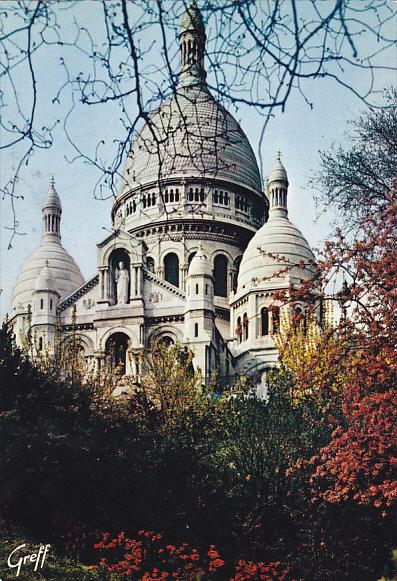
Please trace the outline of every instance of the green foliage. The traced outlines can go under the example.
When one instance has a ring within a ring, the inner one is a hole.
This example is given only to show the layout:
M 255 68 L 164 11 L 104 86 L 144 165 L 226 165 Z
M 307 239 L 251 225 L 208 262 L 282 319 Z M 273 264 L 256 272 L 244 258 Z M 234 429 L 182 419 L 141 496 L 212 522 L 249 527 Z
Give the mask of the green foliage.
M 261 401 L 249 394 L 253 385 L 245 378 L 219 395 L 214 385 L 202 387 L 200 376 L 192 373 L 189 354 L 177 347 L 159 352 L 147 364 L 147 381 L 128 398 L 120 402 L 104 398 L 98 399 L 89 385 L 66 379 L 52 369 L 37 371 L 14 345 L 10 331 L 5 326 L 0 333 L 1 402 L 0 417 L 2 480 L 2 513 L 7 525 L 11 522 L 33 538 L 60 545 L 77 537 L 77 554 L 83 562 L 92 563 L 93 553 L 78 540 L 83 531 L 157 530 L 179 542 L 186 542 L 199 547 L 215 544 L 228 564 L 240 559 L 290 564 L 296 577 L 309 581 L 372 580 L 384 561 L 391 545 L 390 522 L 369 509 L 349 503 L 330 505 L 320 499 L 313 505 L 309 472 L 299 468 L 329 441 L 333 425 L 310 397 L 297 406 L 291 397 L 291 376 L 284 367 L 272 375 L 268 402 Z M 61 560 L 58 565 L 61 579 L 90 579 L 90 572 L 68 570 L 68 563 Z M 155 393 L 158 385 L 161 389 L 161 398 Z

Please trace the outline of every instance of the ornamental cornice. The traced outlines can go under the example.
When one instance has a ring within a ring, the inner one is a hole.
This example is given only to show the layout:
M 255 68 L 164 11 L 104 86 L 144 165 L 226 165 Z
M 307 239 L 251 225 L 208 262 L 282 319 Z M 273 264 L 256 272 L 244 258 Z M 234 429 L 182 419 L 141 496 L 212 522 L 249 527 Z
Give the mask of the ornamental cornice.
M 99 275 L 97 274 L 71 294 L 62 301 L 59 305 L 59 311 L 63 311 L 65 310 L 74 303 L 82 296 L 98 284 L 99 280 Z
M 148 326 L 152 326 L 167 323 L 183 322 L 184 320 L 184 316 L 182 315 L 168 315 L 170 316 L 148 317 L 146 319 L 146 323 Z
M 94 329 L 94 325 L 91 321 L 90 323 L 85 323 L 67 324 L 61 325 L 61 330 L 67 332 L 71 332 L 75 330 L 92 330 Z

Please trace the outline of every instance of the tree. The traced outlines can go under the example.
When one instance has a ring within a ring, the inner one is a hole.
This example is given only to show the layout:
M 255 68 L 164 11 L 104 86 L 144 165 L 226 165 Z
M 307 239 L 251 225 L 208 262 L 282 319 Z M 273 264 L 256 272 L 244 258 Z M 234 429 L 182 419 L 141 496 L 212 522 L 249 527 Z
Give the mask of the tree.
M 369 212 L 376 212 L 381 211 L 388 199 L 393 180 L 396 176 L 397 156 L 397 88 L 392 88 L 385 91 L 383 105 L 377 108 L 371 108 L 352 121 L 350 134 L 351 146 L 347 148 L 340 146 L 330 151 L 320 152 L 321 162 L 321 168 L 314 181 L 320 190 L 319 201 L 337 210 L 339 218 L 342 218 L 346 226 L 357 226 L 368 217 Z
M 17 161 L 2 190 L 12 205 L 21 193 L 18 181 L 35 151 L 52 147 L 59 124 L 63 128 L 76 157 L 94 165 L 98 171 L 98 187 L 95 193 L 100 197 L 115 195 L 119 182 L 120 170 L 142 123 L 151 124 L 149 112 L 175 93 L 179 66 L 175 42 L 179 32 L 179 19 L 188 6 L 187 0 L 129 2 L 125 0 L 105 1 L 91 5 L 97 18 L 87 18 L 80 4 L 38 0 L 34 2 L 2 2 L 1 12 L 2 98 L 5 114 L 1 125 L 5 136 L 1 148 L 13 148 Z M 393 47 L 394 39 L 388 29 L 396 11 L 387 0 L 370 0 L 363 11 L 348 0 L 334 0 L 328 3 L 289 1 L 278 2 L 218 0 L 202 3 L 202 12 L 207 25 L 206 57 L 209 87 L 223 104 L 235 107 L 254 107 L 262 124 L 262 139 L 269 119 L 278 110 L 283 111 L 292 93 L 299 92 L 311 108 L 309 81 L 327 78 L 344 87 L 366 103 L 372 100 L 372 83 L 379 70 L 388 71 L 388 64 L 379 64 L 379 56 Z M 70 127 L 74 115 L 96 114 L 98 108 L 108 112 L 117 108 L 120 124 L 120 134 L 109 138 L 114 143 L 109 157 L 104 152 L 104 134 L 86 151 Z M 59 59 L 58 78 L 55 86 L 49 89 L 47 78 L 43 78 L 38 61 L 56 53 Z M 359 70 L 368 81 L 368 89 L 351 83 L 352 72 Z M 10 235 L 19 233 L 16 217 Z M 24 90 L 18 90 L 21 77 Z M 376 44 L 376 50 L 371 49 L 371 40 Z

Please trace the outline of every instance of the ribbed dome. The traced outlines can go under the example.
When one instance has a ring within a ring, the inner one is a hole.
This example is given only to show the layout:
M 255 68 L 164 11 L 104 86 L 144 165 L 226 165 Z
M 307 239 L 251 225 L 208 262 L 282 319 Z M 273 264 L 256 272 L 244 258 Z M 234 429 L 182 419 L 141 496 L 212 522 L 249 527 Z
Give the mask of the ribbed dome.
M 280 158 L 280 153 L 278 153 L 278 155 L 270 173 L 268 181 L 269 184 L 275 181 L 283 181 L 288 183 L 288 179 L 286 170 Z
M 79 268 L 73 259 L 61 245 L 61 202 L 55 187 L 54 177 L 52 178 L 49 191 L 46 196 L 42 207 L 43 221 L 43 236 L 41 244 L 33 253 L 25 263 L 17 279 L 12 296 L 12 310 L 17 309 L 21 305 L 26 308 L 27 304 L 32 302 L 34 290 L 56 290 L 62 299 L 84 284 L 84 279 Z
M 307 279 L 313 274 L 315 257 L 302 233 L 295 227 L 283 213 L 273 210 L 267 223 L 262 226 L 248 244 L 243 256 L 240 267 L 238 279 L 238 291 L 254 286 L 260 282 L 265 282 L 271 279 L 277 279 L 278 275 L 284 278 L 289 275 L 301 279 Z
M 179 86 L 177 93 L 152 116 L 150 126 L 146 125 L 137 138 L 127 161 L 124 177 L 127 189 L 163 178 L 192 176 L 221 178 L 244 185 L 258 192 L 261 192 L 261 180 L 255 156 L 246 136 L 237 122 L 212 96 L 207 89 L 205 83 Z
M 25 306 L 32 301 L 32 297 L 47 261 L 50 266 L 52 276 L 55 281 L 55 288 L 63 298 L 84 284 L 84 279 L 79 268 L 73 259 L 59 243 L 44 240 L 40 247 L 35 250 L 23 267 L 19 275 L 13 292 L 12 305 L 12 310 L 21 304 Z
M 62 208 L 61 201 L 57 192 L 55 188 L 55 181 L 53 177 L 51 180 L 50 187 L 47 194 L 42 207 L 43 209 L 48 208 L 56 208 L 60 210 L 62 210 Z

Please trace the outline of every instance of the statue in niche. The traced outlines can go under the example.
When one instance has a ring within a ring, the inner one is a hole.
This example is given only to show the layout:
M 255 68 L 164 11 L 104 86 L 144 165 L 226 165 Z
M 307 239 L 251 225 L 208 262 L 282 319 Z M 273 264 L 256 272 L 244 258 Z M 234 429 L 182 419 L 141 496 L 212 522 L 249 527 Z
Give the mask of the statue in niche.
M 116 301 L 118 305 L 123 304 L 127 304 L 129 301 L 129 274 L 127 269 L 126 269 L 123 261 L 119 261 L 119 268 L 115 272 L 116 289 L 117 293 Z

